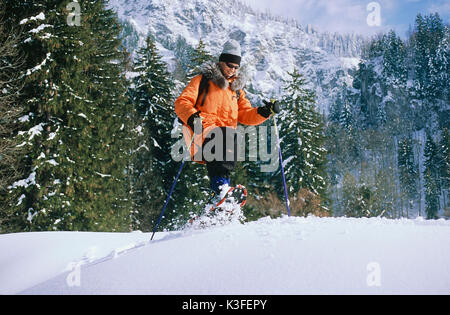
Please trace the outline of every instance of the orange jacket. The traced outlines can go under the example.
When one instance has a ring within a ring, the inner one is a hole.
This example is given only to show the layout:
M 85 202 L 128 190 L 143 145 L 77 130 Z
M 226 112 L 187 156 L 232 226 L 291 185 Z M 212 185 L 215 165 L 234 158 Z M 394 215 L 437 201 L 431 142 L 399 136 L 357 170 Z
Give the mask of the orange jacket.
M 193 132 L 190 128 L 186 127 L 189 117 L 199 111 L 202 119 L 203 129 L 202 135 L 197 135 L 191 150 L 191 156 L 193 160 L 196 152 L 202 145 L 205 138 L 211 130 L 217 127 L 230 127 L 236 130 L 238 122 L 245 125 L 258 125 L 269 119 L 260 115 L 257 110 L 251 105 L 242 89 L 244 84 L 242 78 L 238 76 L 228 80 L 222 75 L 218 64 L 211 63 L 206 65 L 202 75 L 197 76 L 193 78 L 175 102 L 175 110 L 177 115 L 185 123 L 184 132 L 185 140 L 188 146 L 191 143 Z M 203 74 L 208 78 L 209 89 L 203 106 L 201 106 L 204 92 L 198 96 L 200 82 Z M 237 94 L 240 89 L 240 96 L 238 101 Z M 195 105 L 199 99 L 196 110 Z M 202 163 L 204 161 L 195 161 Z

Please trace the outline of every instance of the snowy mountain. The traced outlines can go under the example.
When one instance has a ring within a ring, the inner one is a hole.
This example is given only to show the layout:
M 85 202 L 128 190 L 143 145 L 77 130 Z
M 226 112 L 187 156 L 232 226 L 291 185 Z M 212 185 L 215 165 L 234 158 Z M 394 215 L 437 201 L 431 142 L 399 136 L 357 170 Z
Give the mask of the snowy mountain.
M 318 96 L 318 106 L 321 112 L 328 113 L 330 104 L 344 82 L 351 83 L 350 72 L 358 65 L 363 38 L 356 35 L 347 35 L 320 33 L 310 26 L 302 27 L 295 21 L 287 20 L 258 12 L 236 0 L 229 1 L 205 0 L 184 1 L 180 0 L 129 0 L 125 1 L 112 0 L 109 5 L 116 11 L 126 30 L 124 41 L 131 52 L 144 42 L 145 35 L 150 34 L 156 38 L 160 51 L 171 70 L 175 69 L 177 61 L 185 58 L 185 46 L 196 47 L 201 38 L 206 45 L 206 49 L 214 55 L 219 55 L 225 41 L 230 38 L 238 40 L 241 44 L 244 56 L 243 60 L 251 79 L 248 89 L 263 97 L 278 96 L 283 85 L 282 79 L 287 79 L 287 72 L 292 72 L 296 66 L 308 79 Z
M 391 220 L 378 218 L 366 219 L 299 217 L 271 219 L 267 217 L 251 223 L 230 225 L 203 230 L 198 230 L 157 233 L 155 239 L 149 243 L 150 235 L 142 233 L 87 233 L 65 232 L 27 233 L 0 235 L 0 294 L 226 294 L 442 294 L 450 294 L 450 253 L 447 248 L 450 241 L 450 222 L 442 220 L 435 221 L 415 220 Z

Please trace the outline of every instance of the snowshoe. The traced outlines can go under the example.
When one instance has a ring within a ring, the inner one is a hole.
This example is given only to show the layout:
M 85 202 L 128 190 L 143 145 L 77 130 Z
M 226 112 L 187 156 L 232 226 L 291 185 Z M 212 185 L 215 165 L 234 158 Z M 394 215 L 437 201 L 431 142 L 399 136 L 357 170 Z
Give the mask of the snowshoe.
M 245 205 L 247 196 L 247 189 L 242 185 L 238 185 L 234 187 L 223 187 L 222 193 L 219 195 L 213 193 L 206 206 L 203 215 L 195 217 L 189 220 L 189 225 L 200 228 L 204 228 L 209 226 L 222 225 L 234 220 L 233 218 L 240 220 L 245 219 L 240 209 Z
M 216 203 L 215 208 L 219 208 L 222 204 L 227 203 L 231 203 L 236 204 L 242 207 L 245 205 L 247 196 L 247 192 L 246 188 L 242 185 L 237 185 L 237 186 L 229 188 L 225 195 L 221 200 Z

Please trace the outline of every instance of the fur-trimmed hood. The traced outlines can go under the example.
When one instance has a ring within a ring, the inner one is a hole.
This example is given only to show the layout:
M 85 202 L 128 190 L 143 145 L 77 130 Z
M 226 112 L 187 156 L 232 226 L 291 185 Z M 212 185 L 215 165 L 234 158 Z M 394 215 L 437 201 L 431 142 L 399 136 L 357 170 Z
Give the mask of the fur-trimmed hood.
M 213 62 L 206 62 L 202 67 L 201 73 L 209 80 L 213 82 L 222 89 L 227 89 L 229 86 L 229 81 L 225 78 L 220 69 L 219 63 Z M 236 77 L 231 84 L 231 91 L 237 91 L 243 89 L 245 85 L 247 80 L 246 76 L 240 68 L 236 73 Z

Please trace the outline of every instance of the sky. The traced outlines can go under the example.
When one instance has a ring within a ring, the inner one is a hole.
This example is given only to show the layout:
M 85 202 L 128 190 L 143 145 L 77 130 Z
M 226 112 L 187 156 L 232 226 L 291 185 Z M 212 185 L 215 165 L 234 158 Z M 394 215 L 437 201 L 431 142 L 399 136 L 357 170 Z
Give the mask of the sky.
M 266 12 L 266 10 L 275 15 L 291 18 L 295 18 L 301 25 L 305 25 L 310 24 L 320 31 L 324 31 L 344 33 L 357 33 L 370 36 L 381 32 L 385 32 L 394 29 L 399 36 L 405 38 L 410 25 L 414 26 L 415 18 L 420 11 L 423 15 L 438 12 L 445 23 L 450 23 L 450 0 L 444 0 L 333 0 L 243 0 L 243 2 L 256 9 Z

